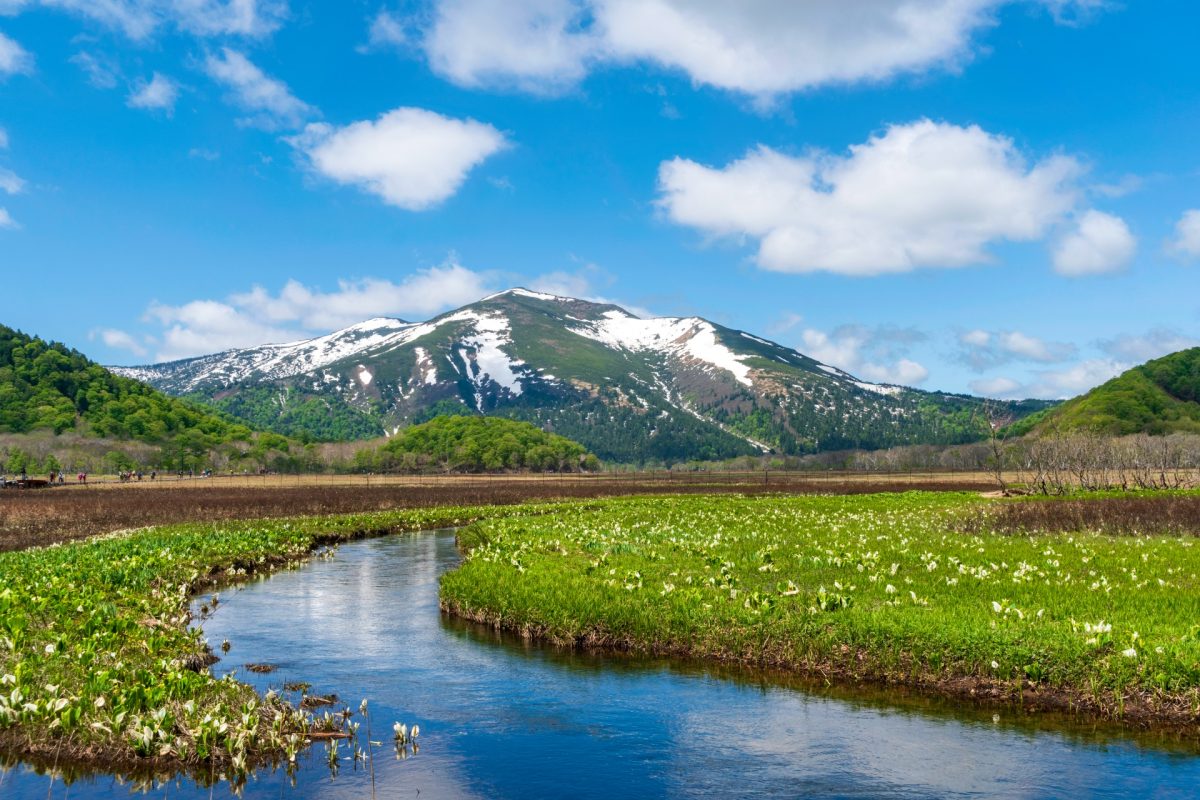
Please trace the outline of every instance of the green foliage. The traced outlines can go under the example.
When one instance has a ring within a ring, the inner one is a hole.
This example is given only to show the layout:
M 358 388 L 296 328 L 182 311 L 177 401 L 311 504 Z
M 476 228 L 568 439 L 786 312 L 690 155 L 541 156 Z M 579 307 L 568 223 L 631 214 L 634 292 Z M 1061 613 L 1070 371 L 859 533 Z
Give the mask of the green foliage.
M 346 441 L 376 437 L 382 434 L 381 423 L 369 414 L 336 399 L 303 393 L 299 388 L 274 386 L 248 386 L 231 393 L 223 393 L 211 398 L 203 393 L 185 395 L 187 399 L 211 406 L 234 417 L 245 421 L 257 430 L 265 430 L 304 441 Z
M 77 428 L 95 436 L 162 442 L 190 433 L 199 433 L 216 442 L 247 441 L 252 437 L 248 428 L 179 399 L 169 397 L 137 381 L 117 376 L 77 352 L 57 343 L 49 343 L 0 325 L 0 432 L 25 432 L 48 429 L 58 433 Z
M 359 468 L 397 468 L 407 469 L 433 467 L 446 471 L 465 472 L 490 472 L 510 470 L 549 471 L 575 471 L 597 467 L 598 463 L 583 446 L 562 436 L 548 433 L 529 423 L 496 417 L 470 416 L 444 416 L 403 430 L 377 453 L 382 463 L 372 465 L 370 452 L 360 453 Z
M 598 642 L 657 654 L 672 653 L 907 682 L 976 679 L 1013 686 L 1019 703 L 1024 679 L 1099 703 L 1101 714 L 1119 714 L 1123 695 L 1144 692 L 1189 709 L 1189 699 L 1200 687 L 1200 639 L 1194 634 L 1200 610 L 1200 550 L 1189 537 L 1162 535 L 1144 525 L 1139 536 L 1110 537 L 1079 532 L 1014 536 L 1006 532 L 962 533 L 960 521 L 989 507 L 975 495 L 914 493 L 888 495 L 754 498 L 666 497 L 604 501 L 557 516 L 484 521 L 460 532 L 460 541 L 473 549 L 463 567 L 441 579 L 442 604 L 461 616 L 563 643 Z
M 1192 348 L 1155 360 L 1134 368 L 1044 414 L 1030 417 L 1013 426 L 1012 433 L 1060 431 L 1065 432 L 1083 431 L 1109 435 L 1191 433 L 1200 433 L 1200 348 Z
M 100 763 L 193 765 L 239 772 L 263 756 L 294 758 L 317 721 L 287 704 L 274 693 L 260 698 L 251 687 L 230 678 L 220 679 L 195 666 L 205 651 L 202 628 L 189 626 L 191 594 L 220 574 L 233 581 L 274 564 L 302 559 L 318 545 L 370 532 L 418 530 L 462 524 L 485 513 L 545 513 L 547 509 L 525 506 L 502 509 L 433 508 L 330 517 L 173 525 L 65 545 L 0 554 L 0 744 L 57 753 L 63 759 L 94 759 Z

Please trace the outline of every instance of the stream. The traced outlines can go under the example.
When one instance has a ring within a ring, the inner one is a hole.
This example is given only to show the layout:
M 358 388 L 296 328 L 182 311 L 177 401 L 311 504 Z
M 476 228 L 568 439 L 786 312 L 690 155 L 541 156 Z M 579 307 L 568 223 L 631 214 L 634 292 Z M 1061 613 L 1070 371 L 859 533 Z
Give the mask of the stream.
M 1046 718 L 1024 718 L 1014 712 L 958 708 L 948 702 L 878 690 L 819 687 L 779 675 L 671 660 L 585 653 L 533 644 L 440 615 L 437 598 L 439 576 L 459 563 L 452 530 L 358 541 L 342 545 L 336 555 L 223 592 L 219 608 L 203 625 L 214 648 L 227 638 L 232 648 L 212 670 L 220 675 L 236 668 L 239 677 L 265 691 L 291 681 L 309 681 L 315 694 L 335 693 L 350 708 L 369 698 L 371 738 L 379 741 L 372 770 L 346 760 L 332 777 L 321 743 L 301 754 L 295 775 L 266 768 L 249 777 L 244 797 L 365 798 L 408 798 L 826 797 L 830 798 L 1083 797 L 1193 797 L 1200 789 L 1200 747 L 1195 743 Z M 203 798 L 232 796 L 229 785 L 204 786 L 184 776 L 137 785 L 110 775 L 75 776 L 68 784 L 20 763 L 0 770 L 0 798 L 109 798 L 143 791 L 146 797 Z M 399 759 L 390 741 L 394 721 L 420 725 L 419 751 Z M 262 676 L 242 669 L 248 663 L 272 663 L 278 670 Z

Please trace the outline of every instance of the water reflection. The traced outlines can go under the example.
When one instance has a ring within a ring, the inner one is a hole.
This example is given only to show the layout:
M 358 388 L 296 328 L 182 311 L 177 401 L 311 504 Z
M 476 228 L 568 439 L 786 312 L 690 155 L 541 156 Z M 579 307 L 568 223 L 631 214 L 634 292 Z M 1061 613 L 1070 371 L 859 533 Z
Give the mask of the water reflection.
M 215 670 L 227 671 L 248 663 L 273 663 L 279 669 L 263 676 L 239 669 L 238 676 L 264 689 L 295 681 L 311 681 L 313 694 L 335 693 L 353 709 L 364 696 L 371 700 L 372 738 L 385 744 L 376 750 L 373 775 L 379 797 L 572 797 L 820 796 L 825 797 L 969 797 L 1189 796 L 1200 777 L 1200 763 L 1191 742 L 1164 737 L 1138 740 L 1107 727 L 1046 727 L 1047 719 L 1004 716 L 997 725 L 990 710 L 965 710 L 926 698 L 816 686 L 781 675 L 684 662 L 598 655 L 540 646 L 438 615 L 437 577 L 458 562 L 451 533 L 367 540 L 342 547 L 337 557 L 228 593 L 204 629 L 213 643 L 228 638 L 233 646 Z M 345 762 L 331 781 L 321 745 L 303 755 L 294 786 L 283 771 L 258 772 L 246 787 L 246 797 L 370 797 L 372 775 L 362 766 Z M 0 797 L 107 797 L 130 792 L 109 776 L 54 783 L 19 765 L 0 773 Z M 391 753 L 390 732 L 394 720 L 422 726 L 420 755 L 399 761 Z M 149 796 L 209 798 L 211 790 L 189 779 L 150 784 Z

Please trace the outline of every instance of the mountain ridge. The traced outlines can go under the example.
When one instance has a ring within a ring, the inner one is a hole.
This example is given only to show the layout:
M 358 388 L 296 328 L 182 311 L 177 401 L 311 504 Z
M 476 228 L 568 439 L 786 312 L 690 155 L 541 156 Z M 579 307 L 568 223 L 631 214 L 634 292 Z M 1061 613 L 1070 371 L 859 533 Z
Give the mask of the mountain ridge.
M 952 444 L 979 438 L 984 433 L 981 398 L 868 382 L 770 340 L 694 316 L 642 319 L 615 305 L 571 298 L 515 287 L 420 322 L 378 317 L 314 339 L 239 349 L 142 367 L 113 368 L 170 393 L 203 400 L 229 412 L 291 436 L 300 432 L 288 422 L 289 407 L 306 404 L 344 422 L 304 425 L 310 435 L 330 436 L 343 427 L 362 439 L 373 424 L 376 433 L 391 434 L 437 410 L 501 415 L 530 421 L 576 440 L 608 460 L 715 458 L 766 452 L 792 453 L 901 444 Z M 1039 401 L 1007 404 L 1020 417 L 1047 406 Z

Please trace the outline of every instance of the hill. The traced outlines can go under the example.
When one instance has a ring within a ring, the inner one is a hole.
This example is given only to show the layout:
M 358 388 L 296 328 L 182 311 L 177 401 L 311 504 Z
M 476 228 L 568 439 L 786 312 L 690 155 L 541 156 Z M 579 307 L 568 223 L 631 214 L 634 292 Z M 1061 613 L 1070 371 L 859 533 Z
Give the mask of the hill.
M 1060 431 L 1065 432 L 1087 432 L 1109 435 L 1189 433 L 1200 433 L 1200 348 L 1192 348 L 1163 357 L 1133 368 L 1084 394 L 1046 411 L 1029 417 L 1013 426 L 1013 433 Z
M 365 457 L 378 460 L 372 467 L 387 470 L 396 469 L 418 471 L 434 468 L 444 471 L 463 472 L 527 471 L 544 472 L 567 472 L 597 469 L 600 462 L 580 444 L 564 437 L 548 433 L 529 423 L 499 417 L 452 415 L 443 416 L 405 429 L 374 453 L 366 450 Z
M 471 412 L 523 420 L 580 442 L 602 459 L 625 462 L 715 459 L 766 452 L 797 454 L 853 448 L 871 449 L 909 444 L 952 444 L 980 440 L 986 431 L 981 399 L 868 382 L 766 339 L 695 317 L 642 319 L 616 306 L 513 288 L 422 323 L 379 317 L 316 339 L 236 350 L 164 364 L 114 369 L 170 393 L 201 399 L 222 410 L 293 435 L 302 430 L 317 438 L 366 437 L 391 434 L 444 412 Z M 1030 400 L 1005 406 L 1019 418 L 1048 405 Z
M 31 434 L 42 431 L 60 435 L 70 431 L 89 438 L 132 441 L 157 445 L 156 465 L 184 469 L 202 467 L 213 449 L 227 446 L 227 456 L 265 455 L 266 450 L 287 450 L 288 443 L 276 434 L 258 435 L 243 423 L 199 405 L 163 394 L 144 383 L 114 374 L 73 349 L 0 325 L 0 434 Z

